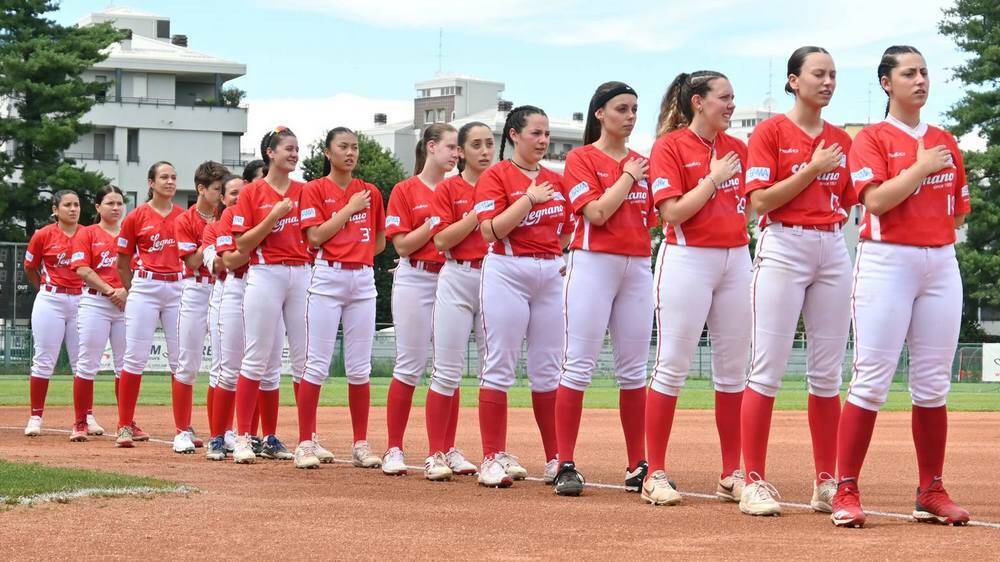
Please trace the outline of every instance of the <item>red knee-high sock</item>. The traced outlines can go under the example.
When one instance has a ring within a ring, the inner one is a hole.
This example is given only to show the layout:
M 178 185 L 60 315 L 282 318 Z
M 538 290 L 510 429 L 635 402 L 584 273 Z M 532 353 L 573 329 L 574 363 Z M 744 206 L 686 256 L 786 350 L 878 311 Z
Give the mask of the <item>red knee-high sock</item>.
M 210 432 L 212 437 L 222 437 L 232 425 L 234 406 L 235 408 L 236 391 L 230 391 L 220 387 L 216 387 L 213 396 L 214 404 L 212 417 L 210 421 Z
M 193 394 L 193 386 L 179 381 L 174 377 L 172 377 L 172 404 L 176 430 L 177 432 L 186 431 L 191 425 L 191 417 Z
M 280 389 L 275 389 L 270 391 L 259 390 L 259 397 L 262 432 L 264 436 L 272 435 L 276 434 L 280 401 Z
M 831 476 L 835 475 L 837 456 L 837 434 L 840 417 L 840 400 L 839 395 L 828 397 L 820 397 L 810 393 L 808 397 L 808 419 L 811 437 L 816 477 L 817 483 L 821 480 L 820 475 L 825 473 Z
M 451 413 L 452 397 L 437 392 L 432 389 L 428 389 L 425 407 L 426 428 L 428 437 L 429 455 L 446 451 L 445 444 L 448 425 Z
M 298 398 L 298 394 L 300 386 L 300 382 L 296 381 L 293 380 L 293 394 L 297 402 Z
M 114 393 L 116 400 L 116 405 L 117 405 L 119 398 L 119 391 L 120 375 L 116 375 L 115 379 L 114 380 Z
M 581 421 L 584 396 L 584 392 L 560 385 L 557 390 L 555 409 L 556 431 L 558 450 L 558 457 L 561 462 L 574 461 L 574 454 Z
M 238 435 L 256 435 L 256 419 L 258 407 L 260 380 L 252 380 L 241 375 L 238 379 L 235 395 L 236 407 L 237 431 Z
M 650 475 L 659 470 L 665 470 L 665 459 L 677 402 L 677 397 L 658 392 L 650 388 L 648 392 L 645 414 L 645 435 Z
M 872 436 L 878 411 L 869 410 L 847 402 L 842 410 L 838 431 L 838 472 L 837 476 L 840 480 L 851 479 L 858 480 L 860 473 Z
M 73 394 L 75 417 L 75 423 L 85 423 L 88 412 L 92 407 L 93 401 L 93 389 L 94 381 L 75 376 L 73 380 Z
M 929 408 L 913 405 L 911 412 L 911 426 L 918 464 L 919 474 L 919 485 L 922 489 L 928 487 L 934 480 L 942 475 L 945 456 L 947 436 L 947 406 Z
M 118 401 L 119 403 L 119 427 L 129 426 L 133 423 L 136 406 L 141 385 L 142 378 L 141 374 L 130 373 L 123 370 L 120 377 Z
M 479 421 L 484 458 L 491 457 L 498 453 L 506 450 L 508 397 L 506 392 L 484 388 L 480 388 L 479 397 Z
M 251 419 L 251 427 L 250 429 L 251 435 L 257 436 L 261 435 L 260 428 L 260 414 L 259 391 L 255 402 L 253 407 L 253 411 Z
M 645 416 L 647 392 L 645 386 L 640 388 L 627 390 L 623 389 L 619 390 L 619 409 L 620 419 L 624 435 L 628 460 L 628 467 L 630 471 L 638 466 L 639 462 L 645 460 Z
M 49 379 L 31 376 L 29 390 L 32 416 L 42 416 L 46 399 Z
M 348 396 L 349 406 L 354 442 L 363 440 L 367 440 L 368 421 L 370 408 L 370 383 L 348 385 Z
M 546 459 L 550 460 L 556 458 L 558 453 L 558 448 L 556 436 L 556 420 L 555 411 L 557 390 L 546 392 L 532 392 L 532 406 L 535 420 L 540 432 L 544 451 Z
M 715 391 L 715 416 L 717 431 L 719 435 L 722 460 L 722 477 L 728 476 L 740 468 L 741 444 L 741 409 L 743 398 L 743 392 L 730 393 Z
M 388 448 L 398 447 L 402 450 L 404 436 L 412 404 L 412 399 L 415 387 L 402 382 L 394 378 L 391 382 L 388 392 L 386 409 L 388 433 Z
M 449 415 L 449 419 L 445 435 L 444 447 L 446 452 L 456 446 L 457 427 L 459 419 L 461 402 L 460 397 L 460 389 L 456 388 L 451 399 L 451 409 Z
M 206 410 L 208 418 L 209 425 L 211 425 L 213 418 L 213 402 L 215 390 L 215 387 L 211 386 L 207 386 L 206 403 Z
M 743 393 L 741 419 L 741 442 L 746 471 L 746 482 L 751 482 L 751 473 L 755 473 L 761 479 L 765 479 L 765 472 L 767 448 L 774 401 L 774 397 L 768 397 L 748 387 Z
M 297 390 L 296 403 L 298 414 L 299 438 L 299 442 L 310 440 L 315 432 L 317 412 L 321 388 L 321 385 L 317 385 L 303 379 L 300 383 Z

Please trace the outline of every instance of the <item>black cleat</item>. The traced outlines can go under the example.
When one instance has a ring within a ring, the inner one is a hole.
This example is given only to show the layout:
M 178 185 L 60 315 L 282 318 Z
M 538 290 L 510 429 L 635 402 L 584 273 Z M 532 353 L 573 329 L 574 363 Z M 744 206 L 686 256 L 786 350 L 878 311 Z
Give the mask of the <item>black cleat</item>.
M 644 460 L 639 462 L 634 470 L 626 470 L 625 481 L 624 485 L 627 492 L 632 492 L 639 493 L 643 483 L 648 473 L 648 463 Z
M 561 462 L 554 480 L 554 490 L 557 495 L 564 496 L 577 496 L 581 495 L 585 484 L 584 477 L 576 470 L 575 465 L 572 461 Z
M 268 435 L 264 440 L 260 456 L 265 459 L 282 460 L 293 460 L 294 456 L 275 435 Z
M 257 436 L 251 436 L 250 438 L 251 448 L 255 455 L 255 456 L 260 457 L 262 456 L 263 447 L 264 443 L 262 438 Z

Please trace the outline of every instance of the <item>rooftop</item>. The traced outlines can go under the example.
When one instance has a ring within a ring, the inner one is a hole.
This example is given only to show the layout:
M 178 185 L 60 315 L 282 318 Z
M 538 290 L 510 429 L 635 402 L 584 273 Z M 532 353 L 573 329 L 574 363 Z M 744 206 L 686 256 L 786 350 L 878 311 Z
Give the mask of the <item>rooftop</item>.
M 183 47 L 164 41 L 136 34 L 133 34 L 132 40 L 113 43 L 107 50 L 109 54 L 107 59 L 95 65 L 95 69 L 115 69 L 149 71 L 180 71 L 222 74 L 226 80 L 241 76 L 246 73 L 246 65 L 200 52 L 187 47 Z

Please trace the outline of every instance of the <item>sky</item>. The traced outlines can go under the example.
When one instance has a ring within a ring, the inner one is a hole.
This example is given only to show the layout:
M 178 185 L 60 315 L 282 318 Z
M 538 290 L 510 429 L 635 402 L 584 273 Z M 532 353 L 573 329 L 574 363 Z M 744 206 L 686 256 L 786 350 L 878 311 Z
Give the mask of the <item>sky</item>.
M 834 123 L 879 121 L 887 99 L 876 81 L 876 66 L 885 47 L 895 44 L 911 44 L 923 51 L 933 84 L 923 118 L 930 123 L 946 123 L 945 112 L 963 96 L 962 86 L 951 80 L 950 68 L 962 63 L 963 54 L 936 29 L 949 2 L 926 0 L 784 0 L 770 1 L 736 0 L 635 0 L 620 4 L 575 0 L 512 0 L 477 3 L 448 0 L 189 0 L 161 1 L 133 0 L 121 5 L 171 18 L 171 33 L 188 35 L 189 48 L 247 64 L 247 75 L 227 84 L 247 91 L 249 129 L 243 145 L 251 149 L 263 133 L 279 123 L 293 128 L 305 145 L 334 126 L 369 127 L 374 112 L 387 113 L 390 121 L 411 118 L 415 82 L 433 77 L 436 71 L 459 72 L 506 83 L 503 99 L 540 106 L 553 116 L 567 117 L 586 108 L 596 85 L 608 80 L 623 80 L 639 92 L 640 118 L 631 142 L 636 149 L 651 146 L 660 99 L 671 80 L 679 73 L 708 68 L 726 73 L 734 85 L 737 106 L 760 106 L 770 92 L 780 112 L 789 109 L 793 100 L 783 92 L 787 58 L 796 47 L 809 44 L 827 47 L 838 68 L 837 90 L 823 117 Z M 64 0 L 54 18 L 65 25 L 109 6 L 105 1 Z

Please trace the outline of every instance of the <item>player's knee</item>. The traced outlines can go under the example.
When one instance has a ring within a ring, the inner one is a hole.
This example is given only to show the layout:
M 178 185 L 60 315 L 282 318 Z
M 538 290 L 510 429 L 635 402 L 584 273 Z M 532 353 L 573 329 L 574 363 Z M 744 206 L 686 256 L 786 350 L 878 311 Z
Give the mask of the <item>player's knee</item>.
M 586 391 L 591 382 L 591 376 L 586 374 L 572 371 L 563 371 L 559 380 L 559 385 L 581 392 Z
M 393 378 L 401 382 L 410 386 L 416 386 L 418 385 L 423 374 L 423 371 L 401 370 L 398 369 L 393 371 Z
M 950 390 L 950 380 L 942 376 L 942 380 L 934 381 L 927 381 L 918 386 L 910 385 L 911 400 L 914 405 L 926 408 L 934 408 L 942 406 L 946 404 L 948 394 Z
M 878 390 L 866 388 L 858 388 L 852 387 L 847 397 L 847 401 L 855 405 L 871 411 L 879 411 L 886 401 L 888 394 L 888 387 L 883 390 Z
M 329 376 L 329 372 L 307 369 L 301 379 L 313 385 L 322 386 Z
M 370 368 L 367 370 L 360 370 L 352 372 L 350 369 L 346 376 L 349 385 L 360 385 L 369 384 L 370 380 Z
M 766 377 L 755 376 L 747 380 L 745 386 L 749 388 L 755 392 L 768 397 L 775 397 L 779 390 L 781 385 L 780 378 L 776 380 Z M 740 390 L 730 391 L 731 392 L 737 392 Z
M 485 372 L 482 376 L 481 381 L 481 387 L 506 393 L 514 385 L 514 378 L 513 373 L 507 376 L 496 373 Z
M 671 396 L 678 396 L 683 385 L 683 380 L 681 380 L 680 385 L 672 384 L 672 381 L 666 380 L 660 377 L 654 376 L 650 383 L 650 389 L 660 394 Z
M 196 374 L 188 372 L 178 372 L 174 374 L 174 379 L 183 384 L 191 386 L 194 385 L 196 378 Z
M 842 382 L 842 377 L 839 371 L 820 376 L 812 376 L 808 378 L 807 383 L 809 393 L 817 397 L 826 398 L 839 395 L 840 389 Z
M 436 393 L 446 396 L 454 396 L 455 393 L 459 385 L 453 381 L 443 379 L 439 377 L 435 377 L 431 379 L 430 389 Z
M 741 376 L 732 376 L 730 377 L 719 377 L 714 380 L 714 389 L 719 392 L 726 393 L 738 393 L 743 391 L 746 386 L 746 380 Z

